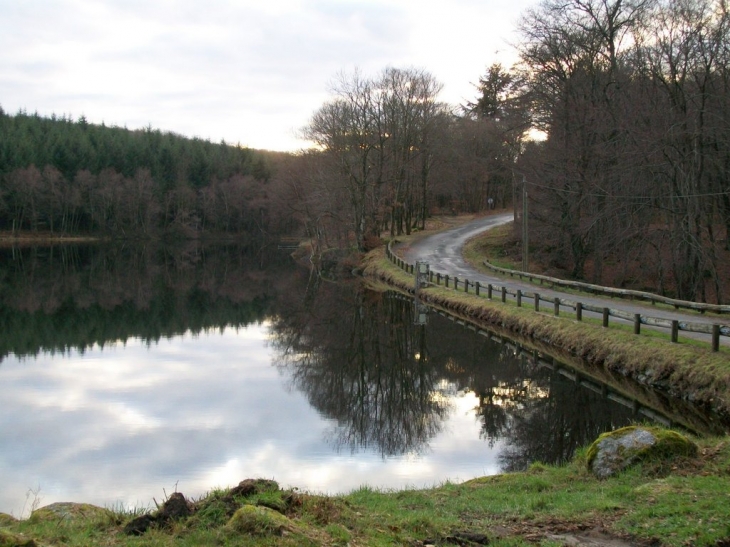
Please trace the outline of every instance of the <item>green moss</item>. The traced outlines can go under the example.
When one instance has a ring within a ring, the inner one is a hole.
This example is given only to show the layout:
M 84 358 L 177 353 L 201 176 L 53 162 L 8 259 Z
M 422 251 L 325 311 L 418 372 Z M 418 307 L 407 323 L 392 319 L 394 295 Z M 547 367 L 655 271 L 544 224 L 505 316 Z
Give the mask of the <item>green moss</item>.
M 4 513 L 0 513 L 0 526 L 6 526 L 14 523 L 18 521 L 16 518 L 8 514 Z
M 607 439 L 618 439 L 630 432 L 641 429 L 650 432 L 656 440 L 655 444 L 638 449 L 631 454 L 626 454 L 627 459 L 631 458 L 635 461 L 659 463 L 679 457 L 693 457 L 697 455 L 697 445 L 681 434 L 675 431 L 656 427 L 644 426 L 628 426 L 600 435 L 588 448 L 585 455 L 586 465 L 591 468 L 597 456 L 601 442 Z
M 226 525 L 228 529 L 241 533 L 259 536 L 265 536 L 274 535 L 279 536 L 288 531 L 293 531 L 295 527 L 294 523 L 289 519 L 283 515 L 267 507 L 249 505 L 245 505 L 236 511 Z
M 34 540 L 25 536 L 0 529 L 0 547 L 34 547 L 38 544 Z
M 56 503 L 34 510 L 28 521 L 32 523 L 61 520 L 66 521 L 78 520 L 97 521 L 103 521 L 113 519 L 113 514 L 110 510 L 89 504 L 81 503 L 72 503 L 64 502 L 60 503 Z

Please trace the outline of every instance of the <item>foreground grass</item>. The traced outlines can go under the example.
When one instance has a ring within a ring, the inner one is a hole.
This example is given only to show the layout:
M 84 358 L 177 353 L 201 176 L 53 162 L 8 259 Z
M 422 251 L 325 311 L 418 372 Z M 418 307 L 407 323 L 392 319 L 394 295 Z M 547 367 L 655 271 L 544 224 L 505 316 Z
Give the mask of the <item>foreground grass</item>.
M 730 444 L 726 438 L 696 440 L 700 447 L 697 457 L 642 464 L 608 480 L 599 480 L 589 473 L 582 454 L 568 465 L 557 467 L 534 464 L 527 472 L 479 478 L 462 484 L 446 484 L 432 489 L 386 492 L 363 488 L 346 495 L 327 497 L 280 489 L 276 485 L 250 495 L 233 496 L 230 490 L 217 490 L 191 504 L 192 514 L 134 536 L 124 534 L 124 527 L 135 515 L 102 509 L 73 517 L 53 518 L 37 510 L 38 515 L 23 521 L 0 519 L 0 545 L 22 545 L 20 535 L 36 545 L 192 546 L 197 545 L 285 546 L 316 545 L 340 546 L 433 545 L 489 545 L 501 546 L 574 544 L 588 534 L 596 544 L 614 541 L 613 545 L 632 544 L 680 546 L 685 545 L 716 546 L 730 544 Z M 15 538 L 16 544 L 2 539 Z

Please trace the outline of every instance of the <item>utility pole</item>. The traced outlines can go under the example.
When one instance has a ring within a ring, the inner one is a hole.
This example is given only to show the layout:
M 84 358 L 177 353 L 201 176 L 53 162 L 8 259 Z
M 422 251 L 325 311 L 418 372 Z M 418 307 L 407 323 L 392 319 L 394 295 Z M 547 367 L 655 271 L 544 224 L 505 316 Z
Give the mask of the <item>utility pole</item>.
M 514 171 L 512 173 L 512 191 L 513 197 L 512 195 L 513 209 L 513 222 L 516 224 L 518 218 L 517 192 L 517 188 L 516 177 Z
M 523 193 L 522 197 L 523 205 L 522 218 L 523 216 L 522 229 L 522 271 L 527 272 L 529 267 L 528 254 L 528 199 L 526 178 L 523 174 Z

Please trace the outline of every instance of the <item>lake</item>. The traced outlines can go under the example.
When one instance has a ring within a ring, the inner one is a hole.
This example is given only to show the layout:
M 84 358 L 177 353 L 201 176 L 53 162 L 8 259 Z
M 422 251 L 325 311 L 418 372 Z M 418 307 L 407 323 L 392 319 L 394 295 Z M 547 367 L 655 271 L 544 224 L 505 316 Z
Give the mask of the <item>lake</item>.
M 310 492 L 345 493 L 365 485 L 382 489 L 418 488 L 525 468 L 534 461 L 560 463 L 604 431 L 650 417 L 669 424 L 673 419 L 573 371 L 548 357 L 535 359 L 515 345 L 431 311 L 425 324 L 416 324 L 413 301 L 396 293 L 370 291 L 357 279 L 331 281 L 295 264 L 282 252 L 238 245 L 204 246 L 190 243 L 176 246 L 72 246 L 0 250 L 0 385 L 2 444 L 0 448 L 0 512 L 26 517 L 32 506 L 61 501 L 86 502 L 108 507 L 147 508 L 176 490 L 195 499 L 213 488 L 234 486 L 243 479 L 261 477 Z

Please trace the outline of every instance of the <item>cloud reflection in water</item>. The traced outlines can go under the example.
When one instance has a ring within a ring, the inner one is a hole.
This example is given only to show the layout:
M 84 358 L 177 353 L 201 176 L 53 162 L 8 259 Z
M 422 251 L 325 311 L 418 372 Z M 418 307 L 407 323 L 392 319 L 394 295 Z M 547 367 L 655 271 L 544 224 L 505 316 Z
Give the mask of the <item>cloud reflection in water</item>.
M 355 454 L 336 452 L 327 440 L 338 423 L 319 414 L 273 363 L 273 353 L 268 343 L 268 326 L 264 324 L 164 339 L 150 346 L 138 339 L 85 351 L 18 359 L 11 355 L 0 365 L 0 400 L 4 401 L 0 422 L 4 441 L 0 447 L 0 475 L 5 479 L 0 498 L 0 511 L 20 515 L 28 490 L 40 487 L 41 505 L 59 501 L 78 501 L 102 505 L 147 506 L 176 488 L 188 496 L 199 496 L 214 487 L 232 486 L 246 477 L 271 477 L 283 485 L 321 492 L 345 492 L 366 484 L 377 487 L 429 486 L 450 479 L 465 479 L 498 471 L 497 454 L 500 443 L 490 450 L 479 436 L 480 425 L 472 410 L 479 403 L 473 395 L 454 393 L 453 408 L 438 435 L 431 440 L 424 454 L 383 457 L 376 449 Z

